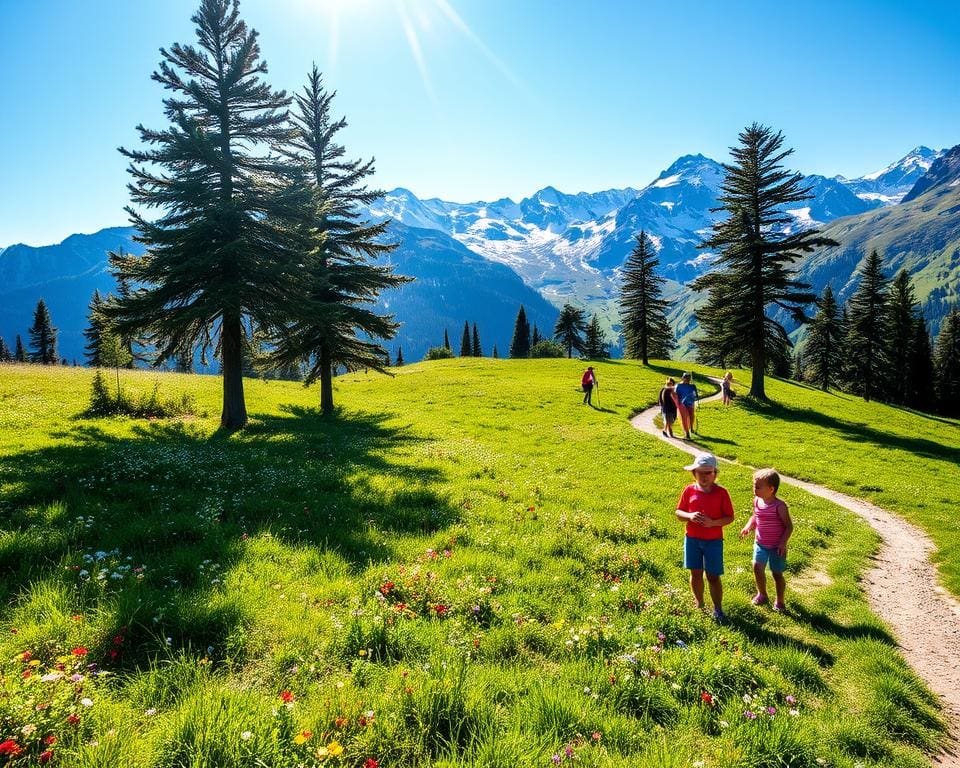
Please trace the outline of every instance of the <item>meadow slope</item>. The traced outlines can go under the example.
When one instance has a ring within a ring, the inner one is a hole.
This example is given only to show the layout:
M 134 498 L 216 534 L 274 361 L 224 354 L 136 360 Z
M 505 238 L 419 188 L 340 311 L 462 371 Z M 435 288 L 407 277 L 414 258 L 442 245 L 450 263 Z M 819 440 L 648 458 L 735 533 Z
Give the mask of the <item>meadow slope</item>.
M 578 361 L 457 360 L 398 368 L 396 377 L 357 374 L 337 379 L 338 420 L 327 423 L 316 414 L 316 391 L 281 382 L 246 381 L 250 428 L 228 436 L 217 431 L 219 379 L 124 371 L 124 387 L 145 390 L 157 379 L 166 394 L 192 393 L 205 416 L 177 421 L 84 418 L 92 373 L 82 370 L 0 365 L 0 667 L 0 752 L 12 766 L 47 759 L 73 766 L 528 766 L 574 762 L 588 766 L 761 766 L 781 755 L 788 766 L 921 766 L 943 736 L 935 700 L 905 665 L 881 622 L 869 611 L 856 580 L 877 541 L 863 521 L 818 498 L 792 493 L 791 614 L 783 617 L 751 606 L 750 545 L 727 533 L 726 628 L 692 609 L 680 563 L 681 527 L 672 513 L 686 479 L 681 455 L 632 429 L 626 417 L 654 399 L 663 371 L 620 361 L 599 364 L 599 410 L 580 405 Z M 736 467 L 722 472 L 742 522 L 750 505 L 749 473 Z

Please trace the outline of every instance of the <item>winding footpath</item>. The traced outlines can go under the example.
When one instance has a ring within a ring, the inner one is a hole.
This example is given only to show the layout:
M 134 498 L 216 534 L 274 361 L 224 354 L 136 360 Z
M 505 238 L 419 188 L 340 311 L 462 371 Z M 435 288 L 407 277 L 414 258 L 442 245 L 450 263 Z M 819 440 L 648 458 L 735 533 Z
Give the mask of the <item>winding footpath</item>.
M 865 519 L 879 535 L 882 541 L 871 568 L 864 574 L 862 584 L 871 609 L 887 623 L 897 641 L 904 657 L 919 677 L 940 697 L 949 726 L 951 741 L 948 751 L 935 755 L 932 764 L 946 768 L 960 768 L 960 603 L 936 582 L 936 570 L 929 558 L 936 548 L 923 531 L 892 513 L 869 502 L 781 474 L 781 481 L 838 504 Z M 705 450 L 693 442 L 664 437 L 653 421 L 660 410 L 655 405 L 630 419 L 632 426 L 692 455 Z M 700 404 L 721 399 L 718 394 L 701 400 Z M 729 464 L 739 463 L 717 457 Z

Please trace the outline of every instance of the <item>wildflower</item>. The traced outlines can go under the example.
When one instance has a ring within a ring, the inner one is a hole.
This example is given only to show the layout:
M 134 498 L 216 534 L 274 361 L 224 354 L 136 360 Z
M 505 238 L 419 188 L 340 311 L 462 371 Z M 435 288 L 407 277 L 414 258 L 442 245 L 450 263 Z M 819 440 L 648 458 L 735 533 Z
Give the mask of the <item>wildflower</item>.
M 367 655 L 367 651 L 364 649 L 360 649 L 358 653 L 360 657 L 364 657 Z
M 344 749 L 342 745 L 337 741 L 333 741 L 327 745 L 327 749 L 330 756 L 335 757 L 339 757 L 343 753 Z
M 295 697 L 293 693 L 288 690 L 283 690 L 279 695 L 280 699 L 285 703 L 290 703 L 294 701 Z
M 786 703 L 791 705 L 796 703 L 796 699 L 795 697 L 791 695 L 787 695 L 785 698 Z
M 92 706 L 94 702 L 89 698 L 85 697 L 80 702 L 83 706 L 88 708 Z
M 363 764 L 363 768 L 379 768 L 379 763 L 376 759 L 372 758 L 368 758 Z
M 52 749 L 47 749 L 40 753 L 38 757 L 39 762 L 44 763 L 49 762 L 53 757 L 54 754 Z
M 145 716 L 151 717 L 157 714 L 157 709 L 155 708 L 148 708 L 149 709 L 145 710 Z
M 777 711 L 775 707 L 769 705 L 766 709 L 766 713 L 771 716 L 775 715 Z
M 57 741 L 57 736 L 51 734 L 45 737 L 43 741 L 45 745 L 50 746 L 54 745 Z
M 82 615 L 71 615 L 71 620 L 78 622 L 82 621 L 83 619 Z
M 312 738 L 312 732 L 308 730 L 305 730 L 295 736 L 293 740 L 295 744 L 301 745 L 305 743 Z
M 748 710 L 744 712 L 744 717 L 747 719 L 754 720 L 758 716 L 752 711 Z
M 319 746 L 316 751 L 316 757 L 321 761 L 328 757 L 330 753 L 326 746 Z
M 71 652 L 74 656 L 81 657 L 88 655 L 88 649 L 84 647 L 75 647 Z
M 63 677 L 63 672 L 52 672 L 46 674 L 41 677 L 41 681 L 46 682 L 55 682 Z
M 574 751 L 571 745 L 566 745 L 564 752 L 567 759 L 574 759 Z
M 705 691 L 701 693 L 701 700 L 708 705 L 713 706 L 714 700 L 711 694 Z
M 793 708 L 788 711 L 789 715 L 794 716 L 798 716 L 799 714 L 799 710 L 795 708 Z
M 722 729 L 729 727 L 729 722 L 725 720 L 721 720 L 720 719 L 719 724 Z
M 595 742 L 599 742 L 601 739 L 601 733 L 597 731 L 596 731 L 592 733 L 592 740 Z
M 347 719 L 339 715 L 334 721 L 335 728 L 340 729 L 344 727 L 347 723 Z
M 17 742 L 11 739 L 8 739 L 0 743 L 0 755 L 6 755 L 10 757 L 15 757 L 21 753 L 23 749 Z
M 79 724 L 80 720 L 78 716 L 74 714 L 69 714 L 66 720 L 69 724 L 75 726 Z
M 241 740 L 247 741 L 251 739 L 253 736 L 252 732 L 248 731 L 243 731 L 240 735 Z
M 560 755 L 556 753 L 552 755 L 551 760 L 555 766 L 560 764 L 562 759 Z
M 29 736 L 33 734 L 36 730 L 37 726 L 31 723 L 28 723 L 21 728 L 21 733 L 25 736 Z
M 78 673 L 75 673 L 69 677 L 71 682 L 78 683 L 83 682 L 84 676 Z
M 448 606 L 443 604 L 438 604 L 434 606 L 434 610 L 439 618 L 446 614 L 448 610 Z

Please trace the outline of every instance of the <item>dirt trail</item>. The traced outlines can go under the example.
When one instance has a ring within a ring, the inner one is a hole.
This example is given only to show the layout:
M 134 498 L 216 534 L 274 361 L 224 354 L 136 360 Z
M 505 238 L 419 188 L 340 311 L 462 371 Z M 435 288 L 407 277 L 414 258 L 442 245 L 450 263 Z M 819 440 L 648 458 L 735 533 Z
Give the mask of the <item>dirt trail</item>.
M 929 558 L 935 547 L 923 531 L 893 514 L 869 502 L 781 474 L 781 481 L 831 501 L 855 513 L 867 521 L 881 537 L 882 543 L 871 568 L 865 573 L 862 584 L 872 610 L 887 623 L 911 667 L 941 699 L 949 723 L 952 740 L 949 750 L 934 757 L 933 765 L 949 768 L 960 768 L 960 610 L 960 603 L 936 582 L 936 570 Z M 652 421 L 660 409 L 654 406 L 631 419 L 632 426 L 694 456 L 703 450 L 693 442 L 664 437 Z M 703 399 L 701 403 L 719 400 L 720 393 Z M 674 432 L 681 435 L 678 419 Z

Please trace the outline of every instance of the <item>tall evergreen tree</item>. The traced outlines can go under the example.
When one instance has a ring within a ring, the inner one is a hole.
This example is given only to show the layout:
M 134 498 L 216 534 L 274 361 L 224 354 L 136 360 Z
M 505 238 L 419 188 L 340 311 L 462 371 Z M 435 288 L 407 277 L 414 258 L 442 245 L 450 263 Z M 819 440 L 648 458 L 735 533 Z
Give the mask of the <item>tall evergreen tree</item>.
M 849 314 L 846 344 L 849 383 L 852 391 L 869 401 L 882 389 L 882 382 L 889 380 L 890 366 L 887 354 L 888 340 L 887 289 L 888 281 L 883 275 L 881 258 L 875 249 L 867 257 L 861 270 L 861 282 L 849 302 Z
M 13 359 L 11 352 L 4 339 L 0 336 L 0 362 L 11 362 Z
M 844 339 L 845 331 L 831 287 L 827 285 L 817 303 L 817 313 L 811 322 L 808 335 L 803 350 L 804 374 L 806 380 L 826 391 L 839 387 L 844 375 Z
M 291 165 L 278 159 L 279 142 L 288 137 L 286 108 L 291 100 L 261 80 L 267 66 L 261 61 L 257 35 L 240 19 L 237 0 L 203 0 L 194 17 L 198 46 L 175 44 L 161 51 L 162 61 L 152 78 L 173 94 L 163 101 L 169 125 L 163 131 L 137 127 L 146 149 L 120 150 L 131 162 L 131 200 L 139 207 L 126 209 L 139 232 L 136 239 L 147 246 L 145 255 L 110 254 L 116 277 L 137 286 L 126 298 L 119 298 L 106 309 L 121 339 L 140 332 L 156 350 L 155 366 L 195 345 L 218 352 L 222 365 L 223 399 L 221 427 L 241 428 L 247 420 L 243 387 L 242 336 L 246 317 L 266 326 L 274 317 L 293 314 L 301 294 L 297 289 L 302 272 L 292 246 L 288 222 L 294 220 L 300 196 L 287 194 Z M 156 221 L 148 221 L 137 211 L 159 207 L 166 212 Z
M 106 321 L 103 312 L 104 302 L 98 289 L 96 289 L 89 304 L 88 321 L 87 328 L 82 332 L 87 341 L 84 349 L 87 365 L 94 367 L 103 367 L 102 350 L 102 336 Z
M 465 321 L 461 339 L 460 354 L 461 357 L 465 357 L 472 356 L 472 348 L 470 330 L 468 321 Z
M 726 173 L 718 200 L 727 216 L 713 226 L 713 234 L 698 247 L 718 252 L 718 268 L 696 279 L 694 289 L 710 291 L 708 301 L 697 313 L 701 334 L 694 342 L 706 358 L 727 359 L 742 355 L 749 356 L 752 372 L 750 395 L 765 399 L 764 378 L 770 361 L 790 360 L 789 350 L 792 345 L 783 326 L 769 313 L 776 309 L 787 311 L 796 322 L 805 322 L 804 307 L 815 299 L 808 286 L 794 279 L 790 267 L 795 260 L 818 247 L 837 244 L 814 229 L 782 234 L 783 227 L 794 220 L 784 210 L 784 205 L 800 202 L 811 197 L 801 174 L 787 171 L 781 164 L 794 150 L 782 150 L 783 134 L 755 123 L 740 133 L 740 147 L 730 148 L 735 164 L 724 164 Z
M 898 404 L 906 404 L 910 397 L 912 374 L 910 367 L 912 361 L 911 352 L 915 337 L 919 309 L 907 270 L 902 268 L 894 279 L 890 287 L 887 305 L 888 340 L 887 349 L 889 368 L 888 382 L 891 399 Z
M 585 341 L 584 337 L 587 329 L 584 310 L 567 303 L 562 307 L 554 328 L 554 339 L 566 349 L 568 359 L 571 358 L 574 350 L 582 354 L 585 352 Z
M 492 358 L 494 359 L 498 359 L 499 357 L 498 349 L 496 344 L 494 344 L 492 351 Z
M 444 337 L 443 348 L 448 349 L 446 350 L 451 350 L 447 329 L 445 327 L 444 332 Z
M 402 350 L 402 346 L 398 346 L 397 353 L 395 361 L 395 367 L 402 367 L 404 364 L 404 362 Z
M 23 345 L 21 336 L 17 333 L 15 345 L 15 361 L 19 363 L 25 363 L 29 361 Z
M 668 358 L 675 345 L 675 338 L 667 318 L 668 302 L 662 298 L 665 280 L 655 272 L 659 263 L 650 240 L 642 229 L 636 238 L 637 243 L 623 266 L 620 306 L 625 346 L 625 357 L 641 360 L 644 365 L 649 365 L 649 357 Z
M 585 338 L 585 354 L 587 358 L 596 360 L 605 358 L 609 356 L 609 352 L 605 334 L 599 322 L 598 317 L 595 313 L 587 327 Z
M 307 282 L 294 310 L 277 329 L 271 358 L 285 365 L 308 360 L 305 384 L 321 381 L 321 413 L 331 415 L 334 410 L 332 381 L 334 369 L 383 371 L 390 354 L 375 339 L 393 339 L 398 325 L 391 316 L 379 314 L 370 307 L 383 290 L 400 286 L 409 279 L 394 275 L 389 265 L 375 263 L 375 259 L 393 250 L 397 245 L 382 241 L 389 222 L 373 223 L 360 219 L 359 210 L 382 196 L 381 190 L 368 190 L 362 181 L 374 173 L 373 161 L 344 160 L 345 148 L 337 142 L 337 133 L 347 125 L 345 118 L 331 118 L 331 103 L 336 94 L 325 90 L 319 70 L 314 66 L 302 91 L 296 94 L 290 141 L 284 146 L 286 156 L 302 171 L 309 193 L 301 207 L 301 228 L 305 237 L 301 259 L 306 265 Z
M 908 405 L 919 410 L 930 411 L 936 410 L 936 398 L 935 394 L 936 380 L 932 348 L 929 332 L 922 310 L 917 313 L 910 350 L 909 368 L 910 376 L 906 401 Z
M 514 358 L 525 358 L 529 357 L 530 349 L 530 326 L 525 313 L 524 307 L 521 305 L 515 321 L 514 332 L 509 351 L 509 357 Z
M 541 341 L 543 339 L 536 324 L 534 324 L 531 336 L 531 348 Z
M 480 342 L 480 339 L 476 322 L 474 322 L 472 329 L 472 341 L 471 354 L 475 357 L 482 357 L 482 350 Z
M 30 339 L 31 351 L 29 356 L 31 362 L 52 365 L 59 363 L 59 357 L 57 353 L 57 329 L 53 326 L 51 316 L 43 298 L 41 298 L 36 306 L 33 325 L 28 329 Z
M 937 341 L 934 362 L 936 373 L 936 392 L 940 410 L 951 416 L 960 415 L 960 309 L 954 307 L 942 322 Z

